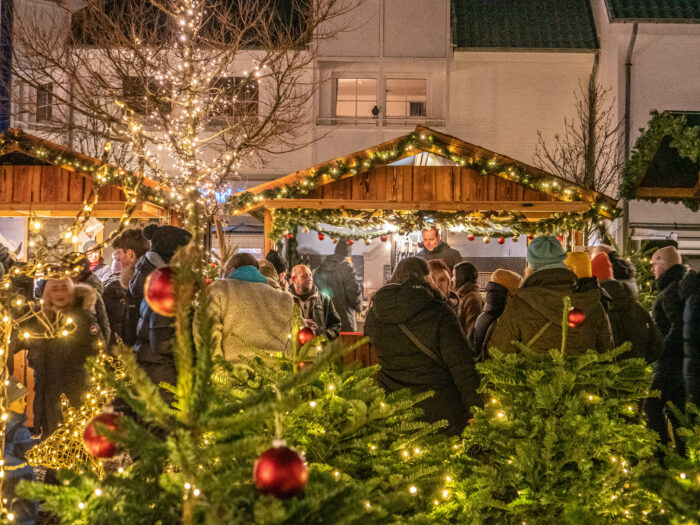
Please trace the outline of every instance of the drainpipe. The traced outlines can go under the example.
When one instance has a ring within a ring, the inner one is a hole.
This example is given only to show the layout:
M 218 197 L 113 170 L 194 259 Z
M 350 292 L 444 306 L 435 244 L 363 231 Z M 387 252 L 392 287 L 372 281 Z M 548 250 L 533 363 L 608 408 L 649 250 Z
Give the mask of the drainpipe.
M 11 72 L 12 50 L 13 12 L 13 0 L 0 0 L 0 133 L 7 131 L 9 129 L 11 121 Z
M 624 152 L 624 157 L 625 163 L 629 160 L 630 152 L 631 104 L 631 91 L 632 55 L 636 40 L 638 28 L 638 22 L 633 24 L 632 32 L 626 57 L 625 70 L 625 107 L 624 130 L 625 135 Z M 622 242 L 623 249 L 626 253 L 626 244 L 629 238 L 629 199 L 623 199 L 622 237 Z

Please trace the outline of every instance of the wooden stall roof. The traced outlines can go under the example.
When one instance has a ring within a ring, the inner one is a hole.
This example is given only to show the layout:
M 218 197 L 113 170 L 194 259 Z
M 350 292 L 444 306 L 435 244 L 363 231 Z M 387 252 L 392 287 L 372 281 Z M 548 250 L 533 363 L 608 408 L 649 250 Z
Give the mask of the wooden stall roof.
M 608 204 L 611 210 L 616 206 L 616 200 L 599 193 L 581 188 L 571 182 L 519 161 L 423 126 L 416 126 L 416 135 L 431 135 L 448 146 L 448 153 L 429 146 L 418 146 L 386 162 L 359 173 L 345 175 L 337 179 L 326 176 L 320 179 L 315 188 L 302 198 L 259 200 L 247 208 L 245 212 L 254 212 L 262 208 L 305 208 L 386 209 L 414 209 L 456 211 L 467 209 L 477 211 L 557 212 L 586 211 L 595 200 Z M 447 157 L 453 155 L 467 156 L 488 162 L 494 160 L 503 165 L 515 165 L 533 175 L 556 181 L 563 187 L 575 188 L 582 201 L 564 201 L 553 191 L 531 189 L 510 179 L 504 174 L 482 175 L 471 169 L 458 166 L 415 166 L 393 165 L 397 160 L 425 152 Z M 344 163 L 379 152 L 390 150 L 409 136 L 402 136 L 366 149 L 352 153 L 244 190 L 254 195 L 302 181 L 322 167 L 331 164 Z
M 68 149 L 36 136 L 30 135 L 16 129 L 10 129 L 8 133 L 22 136 L 23 141 L 7 145 L 0 156 L 0 216 L 26 216 L 32 213 L 48 217 L 73 217 L 88 198 L 93 188 L 93 180 L 91 175 L 70 164 L 58 164 L 37 154 L 38 149 L 44 147 L 56 151 L 63 151 L 72 158 L 92 167 L 99 167 L 103 165 L 100 160 Z M 104 218 L 119 218 L 124 211 L 125 196 L 120 187 L 116 185 L 105 185 L 99 189 L 99 200 L 92 212 L 92 216 Z M 144 202 L 138 204 L 133 216 L 139 218 L 165 218 L 169 216 L 168 210 L 153 203 Z M 156 181 L 146 180 L 143 184 L 153 187 L 157 186 Z

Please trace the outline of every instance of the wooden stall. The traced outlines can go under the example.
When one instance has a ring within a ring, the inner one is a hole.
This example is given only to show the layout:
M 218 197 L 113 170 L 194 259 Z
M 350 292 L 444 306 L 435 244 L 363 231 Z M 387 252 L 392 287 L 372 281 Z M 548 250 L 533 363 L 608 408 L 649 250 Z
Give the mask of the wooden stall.
M 460 217 L 510 217 L 513 222 L 536 224 L 540 221 L 555 221 L 560 217 L 579 217 L 583 221 L 614 218 L 616 210 L 616 201 L 522 162 L 425 127 L 418 126 L 412 133 L 251 188 L 234 196 L 232 213 L 251 213 L 264 219 L 266 253 L 280 232 L 274 223 L 279 210 L 325 210 L 370 211 L 375 214 L 389 216 L 388 212 L 425 212 L 426 217 L 437 213 L 463 212 Z M 368 365 L 377 359 L 369 349 L 360 349 L 354 358 Z M 574 245 L 582 243 L 582 236 L 568 230 Z M 344 335 L 349 341 L 359 336 Z

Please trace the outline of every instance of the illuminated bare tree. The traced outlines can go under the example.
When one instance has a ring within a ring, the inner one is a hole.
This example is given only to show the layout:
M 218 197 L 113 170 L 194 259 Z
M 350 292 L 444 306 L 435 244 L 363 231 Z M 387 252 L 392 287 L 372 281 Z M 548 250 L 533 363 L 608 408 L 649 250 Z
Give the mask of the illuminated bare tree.
M 358 0 L 106 0 L 86 0 L 83 8 L 72 14 L 58 5 L 63 15 L 50 17 L 40 9 L 15 17 L 12 71 L 15 93 L 19 88 L 45 94 L 50 85 L 54 111 L 50 118 L 35 118 L 34 127 L 51 136 L 70 137 L 74 147 L 78 143 L 94 155 L 108 143 L 132 169 L 173 189 L 173 195 L 187 203 L 197 200 L 213 212 L 215 191 L 225 188 L 238 177 L 239 169 L 265 160 L 270 154 L 294 150 L 307 145 L 300 137 L 309 129 L 314 88 L 313 62 L 319 41 L 332 37 L 339 29 L 333 21 L 353 8 Z M 27 113 L 21 103 L 16 111 Z

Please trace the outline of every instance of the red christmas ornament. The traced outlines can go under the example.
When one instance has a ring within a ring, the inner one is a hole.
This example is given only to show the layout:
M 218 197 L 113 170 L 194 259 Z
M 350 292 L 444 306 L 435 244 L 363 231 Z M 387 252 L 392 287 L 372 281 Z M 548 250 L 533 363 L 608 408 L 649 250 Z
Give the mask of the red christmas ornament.
M 557 238 L 559 242 L 563 242 L 564 239 L 562 235 L 557 235 Z
M 303 345 L 312 340 L 315 336 L 314 332 L 310 327 L 306 327 L 299 330 L 297 338 L 299 343 Z
M 206 278 L 205 281 L 206 284 L 210 284 L 211 283 L 211 279 L 210 278 Z
M 270 494 L 279 499 L 287 499 L 301 494 L 305 489 L 308 479 L 309 472 L 307 464 L 296 452 L 287 447 L 284 442 L 274 442 L 272 448 L 264 452 L 255 462 L 253 476 L 254 481 L 259 492 L 263 494 Z
M 216 268 L 217 267 L 217 263 L 215 262 L 211 262 L 211 266 L 212 268 Z
M 87 425 L 84 431 L 83 436 L 84 444 L 87 451 L 93 456 L 99 458 L 111 458 L 116 453 L 116 443 L 112 442 L 105 436 L 98 434 L 95 424 L 100 423 L 104 425 L 112 431 L 116 430 L 117 417 L 111 413 L 104 413 L 94 417 Z
M 467 239 L 470 241 L 474 241 L 475 239 L 475 235 L 470 233 L 470 234 L 467 235 Z
M 298 370 L 309 366 L 314 362 L 310 361 L 301 361 L 297 363 Z
M 285 233 L 285 238 L 290 239 L 292 239 L 294 237 L 293 233 L 287 233 L 286 235 Z
M 500 237 L 497 239 L 497 243 L 501 245 L 505 243 L 505 239 L 504 237 Z
M 348 239 L 346 242 L 346 243 L 348 246 L 352 246 L 354 244 L 354 240 L 352 239 Z
M 388 236 L 386 235 L 381 235 L 380 238 L 381 242 L 386 242 L 388 240 Z
M 171 317 L 175 315 L 174 311 L 175 301 L 173 278 L 174 271 L 169 267 L 163 267 L 155 270 L 147 277 L 144 287 L 144 297 L 151 308 L 154 312 L 162 316 Z
M 323 241 L 325 239 L 325 235 L 322 233 L 318 233 L 318 240 Z
M 581 308 L 575 307 L 569 310 L 568 315 L 568 326 L 571 328 L 576 328 L 581 327 L 585 320 L 585 313 Z

